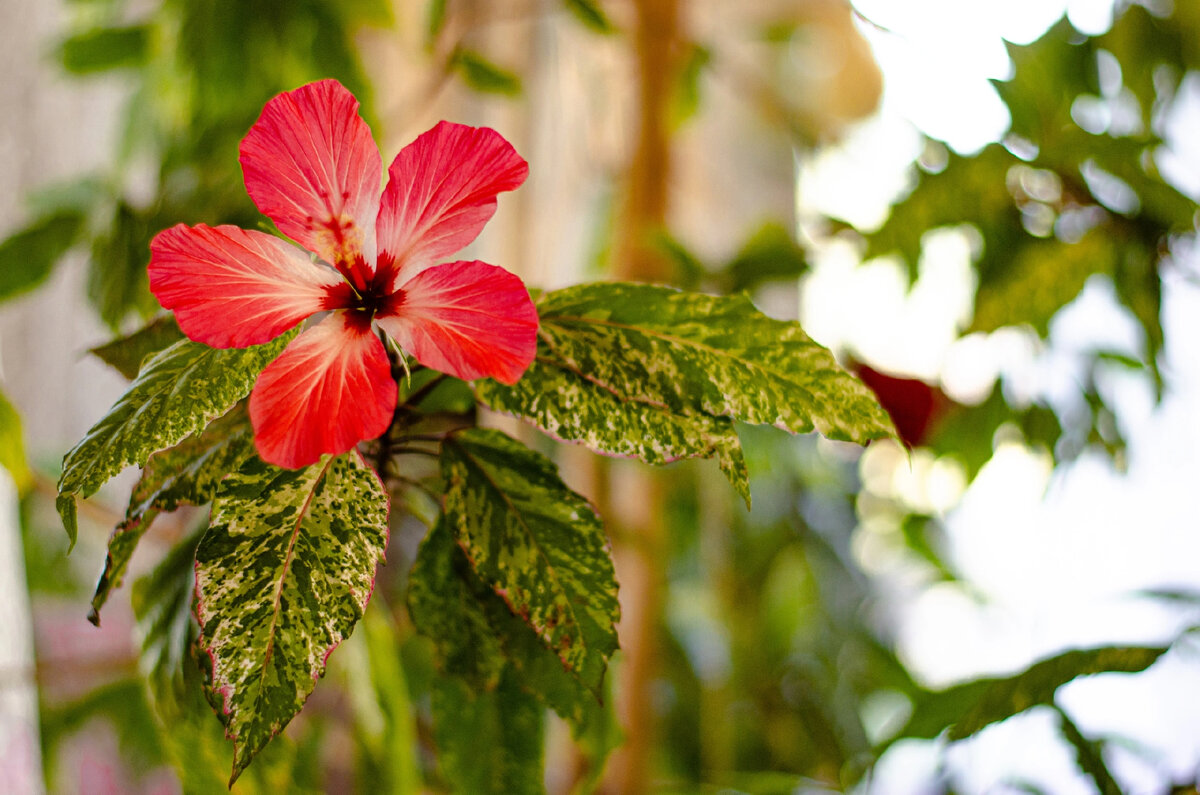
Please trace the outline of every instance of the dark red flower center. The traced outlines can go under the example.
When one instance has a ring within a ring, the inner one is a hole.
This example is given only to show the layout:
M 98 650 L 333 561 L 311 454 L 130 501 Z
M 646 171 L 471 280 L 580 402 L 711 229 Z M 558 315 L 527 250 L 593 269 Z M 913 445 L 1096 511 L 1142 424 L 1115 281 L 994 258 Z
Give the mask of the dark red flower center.
M 357 289 L 347 280 L 330 289 L 321 308 L 328 310 L 337 309 L 347 310 L 369 322 L 378 314 L 392 314 L 404 303 L 404 291 L 390 288 L 394 276 L 388 268 L 382 268 L 366 281 L 363 287 Z
M 389 288 L 377 274 L 363 289 L 354 292 L 348 308 L 372 318 L 375 314 L 386 312 L 398 306 L 404 296 L 402 291 L 391 292 Z

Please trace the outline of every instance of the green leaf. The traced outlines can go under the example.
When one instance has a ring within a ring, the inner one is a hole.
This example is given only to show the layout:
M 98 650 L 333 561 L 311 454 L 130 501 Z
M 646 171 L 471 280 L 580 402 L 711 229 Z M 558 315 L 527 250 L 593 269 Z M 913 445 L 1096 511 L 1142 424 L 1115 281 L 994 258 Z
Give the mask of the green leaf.
M 614 27 L 600 4 L 597 0 L 563 0 L 564 5 L 583 24 L 595 32 L 606 35 L 616 32 Z
M 203 530 L 175 545 L 153 570 L 135 581 L 130 595 L 142 647 L 139 665 L 148 682 L 155 701 L 167 710 L 166 718 L 177 717 L 170 708 L 186 699 L 184 665 L 190 664 L 189 651 L 195 637 L 192 609 L 195 552 Z
M 1122 83 L 1136 95 L 1141 107 L 1143 123 L 1148 128 L 1152 126 L 1156 101 L 1177 91 L 1179 81 L 1188 69 L 1188 50 L 1194 51 L 1195 35 L 1189 36 L 1190 32 L 1179 8 L 1172 18 L 1160 18 L 1143 6 L 1134 4 L 1126 7 L 1107 32 L 1095 40 L 1095 44 L 1115 55 L 1122 67 Z M 1169 81 L 1165 91 L 1159 88 L 1165 81 Z M 1159 65 L 1167 65 L 1167 69 L 1160 69 Z
M 115 331 L 130 311 L 134 311 L 143 316 L 149 316 L 160 308 L 149 290 L 147 268 L 151 227 L 147 216 L 123 201 L 117 205 L 107 233 L 93 240 L 87 288 L 88 297 L 104 322 Z
M 1149 224 L 1138 231 L 1144 233 L 1152 231 L 1152 239 L 1169 233 L 1190 233 L 1195 227 L 1197 204 L 1163 179 L 1157 168 L 1154 157 L 1155 151 L 1162 142 L 1156 137 L 1115 137 L 1107 135 L 1093 135 L 1075 127 L 1064 140 L 1067 151 L 1048 153 L 1044 156 L 1065 173 L 1078 173 L 1082 165 L 1089 160 L 1105 171 L 1125 182 L 1137 194 L 1140 210 L 1135 216 Z
M 1020 214 L 1005 186 L 1009 169 L 1022 162 L 999 144 L 990 144 L 971 158 L 951 153 L 944 169 L 936 173 L 918 172 L 918 179 L 911 193 L 893 207 L 885 223 L 877 230 L 866 235 L 868 246 L 863 259 L 869 259 L 897 252 L 906 263 L 910 281 L 917 279 L 923 237 L 928 231 L 941 227 L 972 223 L 978 226 L 984 241 L 983 259 L 979 263 L 980 272 L 1004 271 L 1010 251 L 1029 237 L 1021 225 Z
M 452 65 L 469 87 L 479 92 L 498 94 L 508 96 L 518 96 L 522 91 L 521 80 L 517 75 L 495 64 L 477 52 L 460 48 L 453 56 Z
M 1058 688 L 1079 677 L 1111 672 L 1134 673 L 1145 670 L 1168 650 L 1164 647 L 1102 647 L 1088 650 L 1072 650 L 1037 662 L 1024 671 L 1009 677 L 983 678 L 963 683 L 942 691 L 932 692 L 916 700 L 912 717 L 897 737 L 934 738 L 947 728 L 950 741 L 961 740 L 996 722 L 1004 720 L 1035 706 L 1051 704 Z
M 58 261 L 77 241 L 84 227 L 85 217 L 81 212 L 65 210 L 38 219 L 0 243 L 0 300 L 7 300 L 35 288 L 47 278 Z
M 1094 49 L 1091 42 L 1082 37 L 1064 17 L 1039 39 L 1027 45 L 1005 44 L 1015 68 L 1013 77 L 1006 81 L 992 81 L 998 94 L 1008 107 L 1012 118 L 1011 130 L 1045 149 L 1055 147 L 1058 134 L 1075 127 L 1070 114 L 1073 98 L 1085 93 L 1099 94 L 1099 82 Z
M 62 521 L 69 540 L 68 554 L 77 541 L 78 531 L 77 507 L 74 496 L 70 494 L 59 494 L 56 499 L 56 509 Z
M 223 414 L 248 394 L 258 374 L 283 348 L 296 332 L 291 332 L 263 345 L 242 349 L 216 349 L 184 339 L 155 355 L 112 408 L 65 457 L 58 487 L 58 508 L 73 544 L 77 530 L 73 500 L 76 495 L 86 498 L 129 464 L 143 465 L 152 453 L 175 444 L 207 426 L 210 421 Z
M 534 630 L 545 645 L 593 692 L 598 692 L 609 657 L 617 649 L 616 623 L 619 613 L 616 584 L 602 524 L 587 501 L 563 485 L 552 462 L 498 431 L 474 429 L 449 435 L 442 448 L 442 473 L 446 484 L 444 517 L 479 578 L 504 599 L 510 609 Z
M 702 104 L 702 78 L 706 69 L 710 66 L 713 57 L 710 49 L 694 42 L 687 42 L 683 45 L 684 51 L 680 57 L 681 66 L 678 71 L 668 112 L 671 125 L 674 129 L 680 127 L 698 113 Z
M 1163 391 L 1163 378 L 1158 366 L 1158 355 L 1164 344 L 1164 335 L 1161 318 L 1162 300 L 1162 283 L 1159 273 L 1160 265 L 1155 247 L 1144 243 L 1130 242 L 1119 255 L 1116 261 L 1113 281 L 1118 297 L 1129 309 L 1141 326 L 1145 335 L 1145 355 L 1155 381 L 1160 399 Z
M 161 725 L 158 730 L 186 793 L 227 793 L 226 776 L 232 762 L 232 749 L 224 737 L 223 727 L 204 698 L 205 674 L 211 672 L 211 660 L 195 647 L 199 633 L 192 608 L 195 551 L 202 535 L 202 531 L 174 546 L 165 558 L 150 572 L 134 582 L 131 599 L 142 647 L 139 663 L 153 707 Z M 278 792 L 283 785 L 290 791 L 300 791 L 294 776 L 295 749 L 276 742 L 258 761 L 253 770 L 239 781 L 238 792 L 249 794 Z
M 1113 274 L 1119 254 L 1118 241 L 1101 230 L 1093 230 L 1073 244 L 1058 240 L 1031 240 L 1014 252 L 1009 268 L 985 289 L 977 293 L 974 317 L 970 330 L 990 332 L 1003 326 L 1029 324 L 1044 338 L 1048 333 L 1049 322 L 1058 311 L 1077 297 L 1089 277 L 1096 273 Z
M 364 726 L 359 731 L 367 736 L 374 762 L 364 773 L 378 791 L 404 793 L 421 791 L 421 781 L 416 720 L 395 626 L 380 599 L 376 597 L 364 617 L 361 630 L 365 642 L 369 682 L 357 685 L 369 688 L 368 696 L 379 716 L 379 725 L 373 732 Z
M 543 775 L 543 716 L 541 706 L 535 698 L 518 687 L 510 677 L 503 678 L 495 690 L 473 692 L 460 680 L 449 677 L 438 677 L 434 679 L 431 706 L 439 761 L 453 791 L 483 795 L 538 795 L 544 792 Z
M 556 439 L 581 443 L 593 450 L 605 454 L 637 458 L 649 464 L 659 465 L 685 458 L 717 458 L 722 471 L 749 506 L 750 495 L 747 469 L 738 437 L 730 419 L 706 414 L 678 414 L 656 404 L 623 399 L 605 387 L 586 378 L 557 356 L 542 339 L 539 343 L 538 357 L 518 382 L 510 387 L 490 379 L 475 382 L 476 395 L 488 407 L 529 421 Z
M 602 707 L 595 694 L 564 668 L 557 654 L 545 646 L 530 626 L 512 612 L 507 603 L 479 578 L 443 520 L 436 523 L 423 541 L 410 576 L 408 603 L 413 623 L 418 631 L 433 641 L 439 671 L 462 679 L 473 692 L 495 689 L 506 669 L 512 668 L 520 685 L 570 723 L 577 738 L 594 732 L 605 719 Z
M 541 327 L 537 360 L 512 387 L 485 380 L 474 385 L 479 399 L 491 408 L 526 419 L 557 439 L 582 443 L 601 453 L 635 457 L 655 465 L 689 457 L 717 457 L 723 472 L 749 505 L 748 478 L 739 441 L 729 418 L 757 423 L 770 423 L 796 433 L 818 429 L 827 437 L 860 442 L 895 435 L 891 422 L 868 388 L 838 366 L 828 351 L 807 337 L 798 324 L 773 320 L 758 312 L 746 297 L 715 297 L 635 284 L 593 284 L 543 294 L 539 300 Z
M 427 41 L 431 42 L 439 36 L 445 25 L 447 12 L 447 0 L 430 0 L 428 7 L 426 16 L 427 20 L 426 28 L 427 34 Z
M 64 69 L 74 74 L 83 75 L 120 68 L 134 67 L 143 64 L 148 58 L 151 29 L 147 24 L 137 26 L 94 29 L 68 38 L 60 44 L 59 57 Z
M 1095 784 L 1100 795 L 1123 795 L 1123 791 L 1113 776 L 1103 758 L 1101 744 L 1085 737 L 1065 711 L 1055 706 L 1064 738 L 1068 741 L 1075 751 L 1076 763 L 1080 770 L 1091 778 Z
M 777 222 L 767 222 L 754 232 L 731 261 L 725 265 L 722 274 L 723 292 L 734 293 L 752 290 L 764 282 L 785 279 L 795 279 L 807 272 L 809 267 L 805 253 L 785 226 Z
M 44 218 L 57 214 L 72 214 L 84 217 L 106 198 L 109 189 L 106 178 L 94 174 L 79 176 L 63 181 L 40 185 L 29 193 L 26 198 L 28 205 L 33 213 Z
M 456 544 L 443 519 L 439 519 L 422 542 L 410 574 L 408 596 L 409 612 L 416 630 L 433 641 L 438 669 L 445 674 L 460 677 L 475 691 L 496 687 L 507 662 L 502 636 L 505 614 L 512 615 L 505 603 L 470 571 L 470 563 Z
M 809 338 L 798 323 L 774 320 L 759 312 L 745 296 L 721 297 L 680 292 L 664 287 L 636 284 L 610 283 L 582 285 L 544 294 L 539 303 L 542 337 L 551 351 L 577 373 L 622 398 L 662 406 L 677 414 L 709 414 L 757 424 L 770 424 L 796 434 L 816 430 L 828 438 L 861 443 L 896 435 L 891 421 L 870 390 L 837 364 L 829 351 Z
M 697 290 L 708 275 L 708 267 L 680 240 L 665 230 L 660 230 L 651 236 L 650 242 L 656 253 L 666 259 L 673 265 L 671 283 L 676 286 L 686 290 Z
M 212 690 L 223 703 L 218 712 L 235 747 L 232 783 L 255 756 L 298 712 L 324 671 L 327 657 L 360 619 L 373 588 L 376 566 L 383 556 L 387 539 L 388 498 L 378 476 L 353 452 L 298 470 L 281 470 L 253 457 L 223 481 L 213 504 L 211 524 L 196 553 L 197 614 L 201 624 L 201 641 L 213 664 Z
M 172 315 L 165 315 L 154 319 L 140 329 L 130 334 L 119 337 L 103 345 L 89 349 L 89 352 L 117 370 L 129 380 L 133 380 L 137 375 L 143 362 L 150 356 L 185 338 Z
M 174 510 L 181 505 L 202 505 L 212 500 L 222 479 L 255 453 L 251 427 L 245 411 L 237 407 L 213 422 L 203 431 L 192 435 L 174 447 L 154 453 L 148 459 L 132 492 L 124 520 L 115 528 L 109 540 L 105 566 L 95 589 L 89 620 L 99 627 L 99 612 L 112 590 L 119 587 L 138 543 L 160 512 Z
M 0 391 L 0 463 L 10 474 L 19 492 L 23 493 L 32 485 L 32 475 L 29 469 L 25 452 L 21 421 L 17 411 L 4 394 Z
M 996 431 L 1007 422 L 1013 422 L 1019 427 L 1027 443 L 1044 446 L 1053 453 L 1063 430 L 1056 414 L 1047 406 L 1035 403 L 1027 406 L 1010 406 L 1006 400 L 1001 385 L 997 383 L 989 396 L 983 403 L 976 405 L 955 404 L 944 418 L 939 419 L 927 446 L 938 453 L 951 456 L 963 463 L 968 480 L 973 480 L 980 470 L 993 456 Z

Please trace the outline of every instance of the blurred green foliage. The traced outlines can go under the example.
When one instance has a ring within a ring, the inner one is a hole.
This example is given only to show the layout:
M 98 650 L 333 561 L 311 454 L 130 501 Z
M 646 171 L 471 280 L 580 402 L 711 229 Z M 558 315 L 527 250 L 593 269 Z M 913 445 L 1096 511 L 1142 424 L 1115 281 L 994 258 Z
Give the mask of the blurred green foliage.
M 364 26 L 390 24 L 390 6 L 383 0 L 334 3 L 323 0 L 165 0 L 150 10 L 122 0 L 94 0 L 73 6 L 76 21 L 55 52 L 64 70 L 82 77 L 120 73 L 128 89 L 121 138 L 108 171 L 43 191 L 26 226 L 0 245 L 0 300 L 41 283 L 66 251 L 80 244 L 89 251 L 88 297 L 101 319 L 114 330 L 122 330 L 131 315 L 146 319 L 158 309 L 145 283 L 149 240 L 156 232 L 180 222 L 257 226 L 261 220 L 243 188 L 237 156 L 239 142 L 270 96 L 312 80 L 335 76 L 364 103 L 364 114 L 371 119 L 370 87 L 360 64 L 353 36 Z

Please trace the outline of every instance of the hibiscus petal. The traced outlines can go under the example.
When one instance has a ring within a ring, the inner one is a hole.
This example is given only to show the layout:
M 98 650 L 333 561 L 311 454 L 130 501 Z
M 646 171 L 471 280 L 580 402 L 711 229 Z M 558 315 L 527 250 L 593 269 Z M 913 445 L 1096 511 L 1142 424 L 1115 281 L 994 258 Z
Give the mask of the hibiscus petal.
M 527 178 L 528 165 L 500 134 L 491 129 L 441 122 L 400 151 L 389 169 L 389 180 L 384 192 L 377 223 L 378 244 L 382 260 L 394 260 L 400 273 L 397 284 L 408 278 L 420 269 L 458 251 L 475 239 L 496 210 L 496 194 L 517 188 Z
M 324 80 L 281 94 L 269 101 L 241 144 L 240 155 L 247 191 L 260 210 L 274 221 L 282 232 L 339 268 L 352 281 L 366 280 L 372 272 L 375 257 L 374 224 L 378 209 L 382 161 L 369 129 L 357 112 L 360 103 L 336 80 Z
M 353 448 L 358 442 L 380 436 L 391 423 L 398 393 L 383 344 L 372 330 L 369 319 L 360 314 L 338 310 L 301 334 L 260 375 L 250 395 L 249 410 L 256 446 L 263 461 L 287 468 L 300 468 L 316 462 L 323 454 L 341 454 Z
M 376 321 L 405 350 L 426 366 L 468 380 L 489 376 L 510 384 L 519 379 L 535 356 L 538 321 L 536 310 L 522 281 L 502 268 L 477 261 L 462 261 L 437 266 L 423 271 L 403 285 L 387 309 L 376 316 Z
M 227 225 L 190 227 L 180 224 L 157 234 L 151 243 L 151 260 L 148 268 L 150 289 L 164 307 L 174 311 L 180 327 L 189 338 L 218 348 L 241 347 L 265 343 L 314 313 L 331 307 L 335 292 L 346 283 L 334 272 L 311 262 L 308 253 L 276 237 Z

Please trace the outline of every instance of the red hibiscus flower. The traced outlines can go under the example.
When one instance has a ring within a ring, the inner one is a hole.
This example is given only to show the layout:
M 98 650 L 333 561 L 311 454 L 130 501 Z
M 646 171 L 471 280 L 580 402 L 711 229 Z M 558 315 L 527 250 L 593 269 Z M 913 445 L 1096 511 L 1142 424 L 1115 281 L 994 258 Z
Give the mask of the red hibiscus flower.
M 392 421 L 398 391 L 379 330 L 425 366 L 468 380 L 486 377 L 515 383 L 532 360 L 536 347 L 537 313 L 521 280 L 504 269 L 477 261 L 438 262 L 471 243 L 495 211 L 497 193 L 517 188 L 527 176 L 527 164 L 496 131 L 442 122 L 403 149 L 392 163 L 386 188 L 380 193 L 382 159 L 352 94 L 335 80 L 321 80 L 273 98 L 241 143 L 240 154 L 247 190 L 257 207 L 303 250 L 269 234 L 230 226 L 178 225 L 159 233 L 151 243 L 150 289 L 190 339 L 221 349 L 265 343 L 317 313 L 329 313 L 305 330 L 259 375 L 248 406 L 260 457 L 281 467 L 298 468 L 382 434 Z

